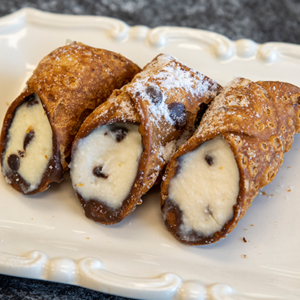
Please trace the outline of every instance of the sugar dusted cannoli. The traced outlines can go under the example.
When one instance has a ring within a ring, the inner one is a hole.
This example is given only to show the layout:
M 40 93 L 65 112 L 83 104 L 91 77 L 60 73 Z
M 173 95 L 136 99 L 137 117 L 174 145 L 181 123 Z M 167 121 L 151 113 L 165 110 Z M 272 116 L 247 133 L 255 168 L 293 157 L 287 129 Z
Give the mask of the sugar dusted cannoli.
M 170 160 L 165 173 L 161 189 L 163 215 L 167 228 L 180 242 L 192 245 L 200 245 L 213 243 L 223 238 L 235 228 L 238 222 L 244 215 L 261 188 L 270 183 L 274 178 L 283 162 L 284 153 L 290 150 L 294 138 L 294 134 L 300 132 L 300 88 L 287 83 L 275 82 L 259 82 L 255 83 L 246 79 L 239 78 L 230 83 L 215 99 L 211 104 L 194 135 L 186 142 Z
M 141 197 L 153 186 L 169 158 L 183 138 L 188 138 L 194 130 L 194 124 L 200 105 L 210 102 L 221 88 L 217 83 L 197 71 L 190 68 L 168 55 L 161 54 L 145 67 L 142 72 L 136 75 L 132 82 L 112 94 L 108 101 L 98 107 L 85 121 L 81 127 L 74 141 L 72 148 L 71 175 L 73 186 L 84 209 L 86 216 L 98 222 L 106 224 L 113 224 L 121 221 L 133 211 L 137 204 L 141 204 Z
M 0 147 L 2 172 L 7 182 L 17 190 L 25 194 L 33 194 L 43 191 L 48 188 L 51 182 L 60 182 L 63 177 L 63 173 L 68 167 L 68 159 L 72 142 L 80 126 L 88 114 L 107 99 L 114 89 L 120 88 L 131 80 L 136 73 L 140 71 L 139 67 L 121 55 L 110 51 L 94 48 L 75 42 L 69 45 L 58 48 L 42 59 L 30 78 L 25 89 L 10 106 L 5 116 L 2 130 Z

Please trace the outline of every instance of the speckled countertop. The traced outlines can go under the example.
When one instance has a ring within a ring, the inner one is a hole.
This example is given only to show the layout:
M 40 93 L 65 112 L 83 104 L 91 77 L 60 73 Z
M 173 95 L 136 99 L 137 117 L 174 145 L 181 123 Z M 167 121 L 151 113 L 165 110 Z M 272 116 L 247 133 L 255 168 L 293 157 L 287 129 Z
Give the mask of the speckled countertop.
M 221 33 L 234 40 L 244 38 L 248 38 L 260 43 L 272 41 L 278 41 L 296 43 L 300 43 L 300 3 L 296 0 L 268 0 L 264 1 L 254 0 L 212 0 L 208 1 L 204 0 L 188 0 L 184 1 L 174 0 L 153 0 L 151 1 L 143 0 L 39 0 L 0 0 L 0 16 L 6 15 L 24 7 L 33 7 L 45 11 L 66 14 L 76 14 L 108 16 L 120 19 L 126 22 L 130 25 L 145 25 L 150 27 L 163 26 L 183 26 L 204 29 Z
M 260 43 L 272 41 L 279 41 L 300 44 L 300 0 L 268 0 L 264 1 L 254 0 L 189 0 L 183 1 L 175 0 L 154 0 L 150 1 L 144 0 L 25 0 L 0 0 L 0 17 L 16 11 L 24 7 L 32 7 L 45 11 L 66 14 L 75 14 L 107 16 L 120 19 L 131 25 L 145 25 L 150 27 L 163 26 L 182 26 L 203 29 L 218 32 L 234 40 L 244 38 L 248 38 Z M 104 294 L 78 287 L 35 280 L 25 279 L 0 275 L 0 299 L 11 300 L 19 299 L 28 300 L 84 300 L 101 299 L 119 300 L 125 298 Z

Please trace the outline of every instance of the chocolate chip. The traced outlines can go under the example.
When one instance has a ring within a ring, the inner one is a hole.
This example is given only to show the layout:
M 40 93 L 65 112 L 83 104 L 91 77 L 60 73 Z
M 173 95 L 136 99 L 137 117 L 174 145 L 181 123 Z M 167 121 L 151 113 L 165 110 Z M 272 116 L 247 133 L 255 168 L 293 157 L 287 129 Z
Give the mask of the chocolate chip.
M 18 170 L 20 166 L 20 161 L 19 156 L 15 154 L 11 154 L 8 158 L 8 161 L 7 161 L 10 168 L 14 171 L 18 171 Z
M 35 134 L 34 130 L 31 130 L 26 134 L 23 145 L 23 149 L 26 150 L 26 148 L 30 142 L 34 139 L 35 135 Z
M 115 128 L 111 129 L 111 131 L 115 136 L 117 142 L 121 142 L 126 136 L 128 132 L 129 131 L 125 128 Z
M 156 87 L 154 86 L 148 86 L 146 89 L 146 93 L 148 94 L 151 99 L 153 103 L 157 105 L 161 103 L 163 99 L 163 95 L 161 91 Z
M 25 156 L 25 152 L 20 150 L 18 150 L 18 153 L 20 157 L 24 157 Z
M 136 92 L 135 95 L 135 97 L 139 97 L 140 96 L 140 92 Z
M 212 156 L 208 155 L 206 155 L 205 158 L 206 161 L 210 166 L 213 165 L 214 161 Z
M 168 105 L 168 106 L 171 119 L 174 121 L 174 125 L 177 130 L 181 130 L 182 129 L 186 126 L 187 120 L 187 116 L 185 106 L 181 103 L 175 102 Z
M 38 102 L 36 98 L 36 94 L 32 94 L 28 96 L 27 96 L 24 101 L 27 102 L 27 107 L 30 107 L 35 105 L 39 103 Z
M 93 171 L 93 175 L 99 178 L 104 178 L 104 179 L 108 178 L 109 175 L 107 175 L 102 172 L 103 166 L 96 166 L 98 167 L 94 167 Z

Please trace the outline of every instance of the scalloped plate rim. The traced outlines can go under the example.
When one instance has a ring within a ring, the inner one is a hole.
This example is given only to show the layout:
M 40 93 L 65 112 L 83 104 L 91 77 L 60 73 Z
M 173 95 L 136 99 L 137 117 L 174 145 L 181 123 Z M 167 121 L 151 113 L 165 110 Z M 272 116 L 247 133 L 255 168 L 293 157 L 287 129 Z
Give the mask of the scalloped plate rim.
M 248 58 L 256 55 L 258 50 L 263 51 L 271 51 L 271 54 L 266 53 L 266 62 L 275 62 L 279 53 L 281 54 L 280 48 L 296 48 L 300 50 L 300 45 L 278 42 L 269 42 L 261 44 L 249 39 L 241 39 L 233 41 L 221 34 L 205 30 L 185 27 L 167 26 L 163 26 L 152 28 L 142 25 L 130 26 L 124 21 L 109 17 L 100 16 L 78 15 L 66 15 L 42 11 L 34 8 L 23 8 L 8 15 L 0 17 L 0 29 L 4 28 L 16 22 L 21 18 L 26 18 L 30 17 L 32 21 L 36 18 L 47 17 L 46 22 L 51 19 L 58 18 L 61 22 L 60 26 L 64 26 L 69 23 L 80 20 L 83 22 L 89 20 L 88 24 L 80 24 L 80 27 L 94 27 L 102 23 L 109 22 L 122 26 L 126 35 L 132 29 L 143 29 L 147 33 L 162 30 L 177 31 L 175 30 L 189 31 L 192 33 L 199 33 L 205 35 L 214 35 L 228 42 L 229 47 L 233 47 L 233 52 L 226 56 L 219 55 L 219 58 L 226 60 L 235 54 L 243 58 Z M 178 279 L 176 283 L 170 290 L 166 292 L 164 299 L 197 299 L 206 295 L 212 299 L 217 299 L 218 295 L 228 295 L 233 293 L 231 287 L 226 285 L 218 284 L 206 286 L 203 283 L 194 281 L 182 282 L 177 274 L 169 274 Z M 61 261 L 69 265 L 70 270 L 74 269 L 77 276 L 81 271 L 77 262 L 71 259 L 60 257 L 48 258 L 46 254 L 38 251 L 31 251 L 41 255 L 42 261 L 37 274 L 28 277 L 31 278 L 61 282 L 77 285 L 77 277 L 70 277 L 69 281 L 60 280 L 52 279 L 45 277 L 45 269 L 51 263 L 55 263 Z M 132 288 L 127 291 L 120 289 L 110 290 L 110 286 L 104 286 L 100 289 L 95 288 L 95 286 L 83 283 L 78 285 L 89 288 L 104 292 L 116 293 L 121 296 L 132 297 L 144 297 L 144 299 L 152 299 L 147 296 L 149 286 L 147 291 L 147 283 L 144 288 L 136 289 Z M 27 266 L 21 267 L 22 271 L 14 273 L 14 263 L 9 264 L 8 254 L 0 251 L 0 270 L 4 270 L 4 274 L 23 277 L 23 273 Z M 31 252 L 16 256 L 11 255 L 10 259 L 20 261 L 33 254 Z M 237 52 L 239 43 L 242 49 L 247 48 L 244 52 L 242 50 L 240 56 Z M 92 259 L 91 257 L 83 257 L 81 261 Z M 116 34 L 115 38 L 124 38 L 123 32 L 120 37 Z M 145 281 L 151 282 L 154 278 L 146 278 Z M 194 289 L 194 297 L 191 289 Z M 163 274 L 157 277 L 165 276 Z M 253 44 L 253 49 L 250 48 Z

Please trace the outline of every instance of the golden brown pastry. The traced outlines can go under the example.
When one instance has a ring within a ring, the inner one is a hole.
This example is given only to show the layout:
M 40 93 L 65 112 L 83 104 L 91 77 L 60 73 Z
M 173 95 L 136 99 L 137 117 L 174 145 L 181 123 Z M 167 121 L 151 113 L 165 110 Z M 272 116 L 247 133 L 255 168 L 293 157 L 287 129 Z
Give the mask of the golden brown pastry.
M 110 51 L 95 48 L 75 42 L 69 45 L 58 48 L 42 59 L 30 78 L 25 89 L 9 107 L 4 120 L 1 136 L 0 152 L 1 156 L 2 172 L 6 180 L 13 188 L 25 194 L 33 194 L 43 191 L 48 188 L 51 182 L 60 182 L 63 177 L 63 173 L 68 167 L 68 159 L 72 142 L 80 126 L 84 120 L 98 105 L 106 100 L 114 89 L 120 88 L 131 80 L 136 73 L 140 71 L 139 67 L 121 55 Z
M 84 209 L 86 216 L 98 222 L 106 224 L 113 224 L 119 222 L 135 210 L 136 205 L 142 203 L 141 197 L 153 186 L 171 155 L 175 152 L 177 145 L 190 136 L 194 130 L 194 123 L 201 104 L 210 102 L 221 88 L 217 83 L 195 70 L 183 64 L 169 55 L 161 54 L 145 67 L 142 72 L 136 75 L 134 79 L 120 90 L 114 92 L 106 102 L 98 107 L 85 121 L 81 127 L 74 141 L 72 148 L 71 175 L 73 186 Z
M 230 83 L 214 100 L 204 115 L 200 125 L 193 136 L 185 143 L 171 159 L 166 169 L 161 189 L 162 205 L 162 211 L 166 226 L 176 239 L 185 244 L 198 245 L 213 243 L 227 236 L 236 226 L 238 222 L 244 215 L 261 188 L 270 183 L 274 178 L 283 162 L 284 153 L 290 150 L 294 138 L 294 134 L 300 132 L 300 89 L 288 83 L 276 82 L 253 82 L 247 79 L 239 78 Z

